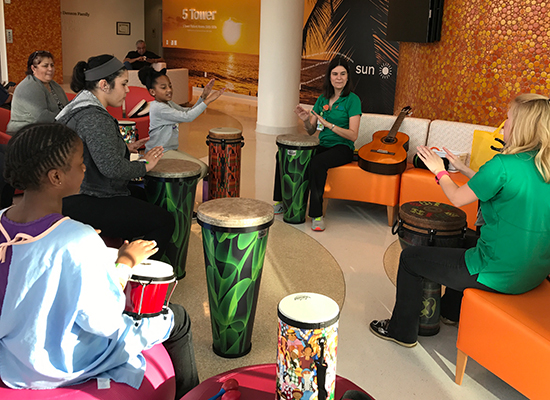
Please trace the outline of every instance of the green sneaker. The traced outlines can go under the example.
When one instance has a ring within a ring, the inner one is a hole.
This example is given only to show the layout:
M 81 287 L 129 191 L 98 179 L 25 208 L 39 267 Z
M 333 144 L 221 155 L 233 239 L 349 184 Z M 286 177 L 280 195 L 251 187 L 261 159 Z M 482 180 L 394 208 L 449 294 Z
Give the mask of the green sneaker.
M 312 219 L 312 222 L 311 229 L 315 231 L 323 231 L 325 230 L 325 226 L 324 219 L 322 216 L 317 218 Z
M 284 212 L 284 208 L 283 203 L 282 201 L 278 201 L 280 202 L 276 202 L 273 206 L 275 216 L 276 215 L 283 214 Z

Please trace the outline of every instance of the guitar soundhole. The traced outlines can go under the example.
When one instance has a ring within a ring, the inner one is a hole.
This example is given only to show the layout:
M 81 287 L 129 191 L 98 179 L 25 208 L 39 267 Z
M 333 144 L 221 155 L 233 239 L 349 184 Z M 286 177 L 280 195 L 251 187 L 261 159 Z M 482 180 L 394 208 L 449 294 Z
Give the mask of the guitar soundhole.
M 397 140 L 395 137 L 393 137 L 385 136 L 382 141 L 384 143 L 388 144 L 392 144 L 398 141 Z

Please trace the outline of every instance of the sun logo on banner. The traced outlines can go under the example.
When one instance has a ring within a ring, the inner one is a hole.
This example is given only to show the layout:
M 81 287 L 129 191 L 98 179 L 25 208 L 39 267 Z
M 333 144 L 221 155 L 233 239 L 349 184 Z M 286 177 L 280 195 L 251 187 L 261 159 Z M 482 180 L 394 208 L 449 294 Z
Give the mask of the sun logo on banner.
M 383 79 L 388 79 L 391 77 L 392 73 L 392 66 L 389 64 L 385 62 L 386 63 L 381 64 L 379 68 L 379 76 Z
M 233 45 L 240 39 L 241 35 L 241 31 L 242 23 L 237 23 L 230 18 L 224 22 L 222 30 L 222 35 L 225 40 L 229 45 Z

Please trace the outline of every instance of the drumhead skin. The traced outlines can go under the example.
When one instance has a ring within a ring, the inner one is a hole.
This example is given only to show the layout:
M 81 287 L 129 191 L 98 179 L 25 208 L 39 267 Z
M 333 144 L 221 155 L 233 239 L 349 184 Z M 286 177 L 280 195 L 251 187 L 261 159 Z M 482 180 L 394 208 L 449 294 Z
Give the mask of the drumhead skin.
M 421 228 L 437 229 L 439 231 L 445 231 L 460 230 L 466 226 L 466 213 L 457 207 L 442 203 L 427 201 L 417 201 L 401 204 L 399 212 L 399 217 L 404 223 Z
M 278 307 L 278 315 L 281 320 L 289 325 L 303 329 L 321 329 L 333 325 L 339 318 L 339 306 L 335 301 L 328 297 L 320 294 L 304 292 L 294 294 L 287 296 L 280 301 Z
M 118 120 L 119 127 L 120 126 L 136 126 L 136 122 L 135 121 L 125 120 Z
M 150 282 L 153 284 L 163 282 L 161 283 L 171 282 L 175 280 L 173 269 L 171 265 L 161 261 L 148 259 L 132 268 L 132 277 L 128 280 L 139 282 L 143 281 Z
M 209 133 L 208 138 L 215 139 L 226 139 L 224 140 L 233 139 L 242 139 L 242 131 L 239 129 L 231 127 L 218 127 L 210 130 Z
M 269 204 L 260 200 L 235 197 L 227 198 L 223 198 L 211 200 L 200 205 L 197 211 L 197 220 L 201 226 L 209 225 L 213 227 L 228 228 L 255 228 L 252 230 L 258 230 L 263 229 L 272 225 L 274 217 L 273 207 Z
M 191 161 L 179 159 L 161 159 L 153 169 L 147 173 L 148 176 L 162 178 L 179 178 L 194 177 L 200 175 L 200 165 Z
M 300 147 L 313 147 L 318 146 L 320 142 L 319 138 L 307 135 L 301 134 L 286 134 L 277 136 L 276 140 L 277 144 Z

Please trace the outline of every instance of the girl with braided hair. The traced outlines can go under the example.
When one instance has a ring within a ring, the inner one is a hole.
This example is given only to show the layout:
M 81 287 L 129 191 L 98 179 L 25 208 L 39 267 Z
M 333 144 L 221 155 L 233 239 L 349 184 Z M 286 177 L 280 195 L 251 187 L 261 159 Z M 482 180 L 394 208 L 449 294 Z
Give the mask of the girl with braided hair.
M 128 73 L 122 63 L 111 55 L 102 55 L 89 58 L 87 62 L 81 61 L 74 66 L 71 89 L 79 94 L 60 112 L 56 119 L 76 131 L 84 145 L 84 162 L 87 169 L 79 194 L 65 198 L 62 213 L 102 231 L 105 236 L 126 239 L 142 238 L 156 241 L 160 250 L 153 258 L 161 258 L 174 230 L 174 219 L 168 211 L 147 202 L 144 188 L 134 185 L 128 185 L 131 179 L 142 177 L 155 166 L 164 153 L 162 147 L 154 147 L 148 150 L 144 157 L 138 161 L 130 161 L 130 152 L 135 153 L 148 139 L 143 139 L 126 145 L 119 131 L 118 121 L 107 112 L 106 106 L 120 107 L 128 91 Z
M 146 364 L 141 351 L 163 341 L 174 365 L 178 398 L 198 384 L 189 318 L 182 306 L 171 304 L 165 315 L 137 320 L 123 313 L 125 305 L 124 287 L 131 274 L 131 268 L 157 252 L 156 242 L 141 240 L 123 244 L 115 262 L 112 255 L 93 228 L 62 216 L 62 198 L 78 193 L 86 170 L 83 157 L 83 143 L 75 132 L 62 124 L 31 124 L 15 134 L 8 144 L 4 174 L 7 181 L 16 188 L 24 190 L 23 198 L 15 205 L 0 212 L 0 379 L 11 388 L 49 389 L 83 382 L 91 378 L 102 377 L 140 388 Z
M 208 169 L 207 165 L 198 159 L 178 149 L 179 143 L 179 123 L 192 121 L 204 112 L 208 105 L 222 95 L 226 88 L 213 92 L 211 91 L 215 81 L 214 78 L 207 84 L 198 100 L 193 107 L 189 108 L 182 107 L 172 101 L 172 95 L 173 91 L 171 82 L 169 78 L 166 74 L 166 69 L 157 72 L 153 67 L 150 66 L 140 69 L 138 75 L 142 84 L 146 86 L 150 93 L 156 100 L 150 103 L 149 116 L 150 120 L 149 135 L 150 139 L 146 144 L 146 151 L 156 146 L 162 146 L 167 153 L 166 156 L 170 158 L 176 158 L 188 160 L 196 163 L 201 166 L 201 174 L 200 178 L 204 178 Z

